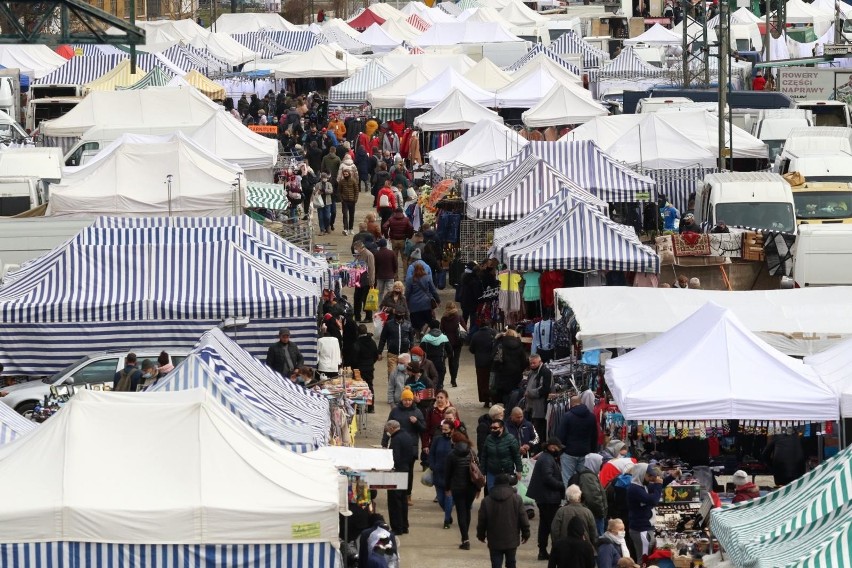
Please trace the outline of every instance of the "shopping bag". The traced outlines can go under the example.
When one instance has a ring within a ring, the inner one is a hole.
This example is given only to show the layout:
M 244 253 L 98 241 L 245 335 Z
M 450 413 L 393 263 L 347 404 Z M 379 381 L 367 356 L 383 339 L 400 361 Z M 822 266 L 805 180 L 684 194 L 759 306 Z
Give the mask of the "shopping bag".
M 366 297 L 364 309 L 369 312 L 374 312 L 378 310 L 379 305 L 378 292 L 378 288 L 371 288 L 368 293 L 367 297 Z
M 522 458 L 522 469 L 520 482 L 527 486 L 528 486 L 532 475 L 533 469 L 535 465 L 535 461 L 529 458 Z
M 433 472 L 431 469 L 427 469 L 421 476 L 421 483 L 427 487 L 431 487 L 434 485 L 433 480 Z
M 517 492 L 521 497 L 524 505 L 535 505 L 535 501 L 527 497 L 527 485 L 522 482 L 518 482 L 515 488 Z
M 385 323 L 387 321 L 388 313 L 383 311 L 380 311 L 373 314 L 374 335 L 376 337 L 380 337 Z

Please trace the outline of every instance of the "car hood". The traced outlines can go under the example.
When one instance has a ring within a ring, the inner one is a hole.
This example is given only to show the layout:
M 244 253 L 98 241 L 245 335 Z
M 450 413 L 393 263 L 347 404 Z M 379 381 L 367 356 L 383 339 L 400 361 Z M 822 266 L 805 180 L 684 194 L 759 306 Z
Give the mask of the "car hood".
M 45 388 L 50 387 L 40 379 L 35 380 L 4 387 L 0 387 L 0 391 L 9 393 L 27 390 L 40 387 Z

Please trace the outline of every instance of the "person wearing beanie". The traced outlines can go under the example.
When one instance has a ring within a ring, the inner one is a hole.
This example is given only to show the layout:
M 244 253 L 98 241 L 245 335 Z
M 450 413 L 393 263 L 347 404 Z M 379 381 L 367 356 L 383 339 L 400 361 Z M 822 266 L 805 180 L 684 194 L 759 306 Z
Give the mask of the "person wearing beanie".
M 750 481 L 747 473 L 742 470 L 738 470 L 733 474 L 732 481 L 735 486 L 735 495 L 732 501 L 733 503 L 737 503 L 754 499 L 761 497 L 759 487 Z
M 414 271 L 416 266 L 422 266 L 426 274 L 431 281 L 432 277 L 432 269 L 427 263 L 422 260 L 422 253 L 419 248 L 415 248 L 411 253 L 408 260 L 409 264 L 406 271 L 405 282 L 406 286 L 411 283 L 413 279 Z
M 403 353 L 398 356 L 393 368 L 389 374 L 389 381 L 387 395 L 388 405 L 393 406 L 398 405 L 401 401 L 401 395 L 405 389 L 404 386 L 408 377 L 407 370 L 407 366 L 411 361 L 409 353 Z
M 434 319 L 429 322 L 429 332 L 424 335 L 421 340 L 420 346 L 424 351 L 427 359 L 434 364 L 438 374 L 438 378 L 435 389 L 442 390 L 446 374 L 446 363 L 447 359 L 452 357 L 452 347 L 447 336 L 440 330 L 440 322 Z
M 414 403 L 414 393 L 407 388 L 402 391 L 399 404 L 392 408 L 388 416 L 388 421 L 398 421 L 402 430 L 411 438 L 411 446 L 410 461 L 408 471 L 408 487 L 407 492 L 409 506 L 411 502 L 411 493 L 413 486 L 413 471 L 414 463 L 418 454 L 419 439 L 425 428 L 424 416 Z M 382 446 L 387 448 L 391 437 L 385 432 L 382 441 Z
M 438 380 L 438 373 L 434 364 L 426 358 L 425 352 L 421 346 L 415 346 L 410 349 L 411 361 L 419 363 L 422 373 L 422 379 L 427 388 L 434 388 Z

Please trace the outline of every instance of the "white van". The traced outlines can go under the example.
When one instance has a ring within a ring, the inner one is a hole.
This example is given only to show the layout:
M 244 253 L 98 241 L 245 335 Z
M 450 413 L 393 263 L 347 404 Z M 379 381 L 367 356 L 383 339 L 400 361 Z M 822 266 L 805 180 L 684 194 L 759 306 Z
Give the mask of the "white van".
M 124 134 L 131 134 L 161 136 L 170 135 L 178 131 L 190 137 L 201 125 L 161 126 L 154 127 L 141 125 L 136 127 L 126 126 L 96 126 L 86 131 L 80 139 L 67 152 L 64 157 L 64 165 L 69 166 L 80 166 L 85 164 L 88 159 L 119 138 Z
M 806 155 L 825 154 L 844 152 L 852 154 L 852 129 L 844 127 L 826 127 L 814 126 L 812 127 L 796 128 L 791 130 L 784 145 L 784 149 L 800 156 Z
M 852 126 L 849 110 L 845 102 L 830 100 L 802 100 L 796 102 L 796 108 L 808 110 L 812 111 L 814 118 L 814 125 L 819 126 L 847 127 Z
M 794 249 L 794 260 L 792 276 L 796 286 L 802 288 L 806 287 L 839 285 L 846 286 L 852 285 L 852 224 L 808 224 L 800 226 Z
M 657 112 L 663 108 L 676 108 L 686 104 L 693 104 L 694 100 L 684 97 L 650 97 L 641 99 L 637 102 L 636 111 L 637 114 L 641 114 Z
M 760 111 L 751 131 L 752 135 L 764 142 L 769 148 L 769 159 L 773 162 L 783 149 L 787 140 L 793 131 L 799 129 L 806 129 L 813 126 L 813 116 L 811 111 L 803 109 L 765 109 Z
M 696 221 L 704 227 L 713 227 L 720 221 L 724 221 L 729 226 L 737 226 L 782 231 L 790 233 L 796 233 L 795 206 L 792 190 L 788 182 L 778 174 L 759 172 L 735 172 L 708 174 L 696 193 L 695 210 Z
M 46 203 L 49 196 L 49 185 L 61 181 L 63 157 L 60 148 L 40 147 L 27 147 L 23 148 L 10 148 L 0 152 L 0 216 L 13 216 Z

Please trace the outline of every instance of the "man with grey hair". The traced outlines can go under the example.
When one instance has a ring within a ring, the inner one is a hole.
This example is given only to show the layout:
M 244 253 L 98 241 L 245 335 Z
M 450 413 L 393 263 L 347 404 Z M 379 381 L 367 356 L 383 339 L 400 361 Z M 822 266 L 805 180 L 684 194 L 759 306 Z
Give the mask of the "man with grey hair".
M 396 420 L 387 420 L 384 429 L 389 438 L 388 448 L 392 450 L 394 466 L 394 471 L 408 473 L 416 457 L 413 449 L 415 442 L 407 432 L 401 430 L 400 423 Z M 407 487 L 388 490 L 388 512 L 390 525 L 394 533 L 398 535 L 407 534 L 409 528 Z
M 701 284 L 699 278 L 695 277 L 693 277 L 689 279 L 688 284 L 688 288 L 691 289 L 701 289 Z
M 567 503 L 557 511 L 551 526 L 551 538 L 554 543 L 568 537 L 568 525 L 572 518 L 578 517 L 583 521 L 586 531 L 586 540 L 591 543 L 597 542 L 598 535 L 596 523 L 592 512 L 582 504 L 582 492 L 579 486 L 575 485 L 570 485 L 565 492 Z
M 537 433 L 539 440 L 545 440 L 547 436 L 547 426 L 546 422 L 547 402 L 552 382 L 552 372 L 542 360 L 541 354 L 530 354 L 529 361 L 530 372 L 525 393 L 527 408 L 530 412 L 531 421 Z

